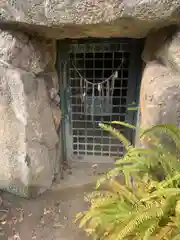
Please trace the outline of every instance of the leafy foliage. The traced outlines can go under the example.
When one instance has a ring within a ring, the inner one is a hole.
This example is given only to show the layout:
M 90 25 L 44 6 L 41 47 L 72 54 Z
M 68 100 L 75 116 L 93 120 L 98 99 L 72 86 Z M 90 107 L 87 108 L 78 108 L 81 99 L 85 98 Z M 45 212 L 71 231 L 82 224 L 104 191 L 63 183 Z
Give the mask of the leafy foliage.
M 89 208 L 86 212 L 77 214 L 76 221 L 80 221 L 80 227 L 85 228 L 85 231 L 95 239 L 100 240 L 173 240 L 180 239 L 180 163 L 179 159 L 180 141 L 180 131 L 176 126 L 170 125 L 158 125 L 141 132 L 141 140 L 150 146 L 145 148 L 137 148 L 131 145 L 129 141 L 118 131 L 111 126 L 101 123 L 100 127 L 109 132 L 120 140 L 124 144 L 126 151 L 124 155 L 116 163 L 115 167 L 111 170 L 97 182 L 96 191 L 86 196 L 86 201 L 90 202 Z M 126 127 L 130 127 L 134 130 L 134 127 L 124 123 L 118 122 L 113 122 L 113 124 L 120 124 Z M 124 184 L 115 178 L 120 175 L 124 175 Z
M 124 156 L 116 161 L 115 167 L 102 178 L 98 181 L 97 186 L 98 187 L 107 179 L 118 176 L 123 171 L 126 180 L 126 184 L 129 185 L 129 181 L 130 177 L 125 175 L 130 175 L 127 173 L 131 173 L 131 176 L 136 175 L 142 176 L 146 173 L 154 180 L 160 181 L 164 179 L 168 176 L 170 177 L 180 170 L 179 152 L 180 150 L 180 129 L 173 125 L 159 125 L 155 126 L 150 129 L 146 130 L 142 130 L 140 137 L 143 143 L 147 143 L 150 147 L 143 148 L 139 148 L 132 146 L 128 140 L 118 131 L 110 125 L 99 124 L 104 130 L 109 132 L 118 138 L 124 145 L 126 149 Z M 114 122 L 117 124 L 121 124 L 128 127 L 130 126 L 120 122 Z

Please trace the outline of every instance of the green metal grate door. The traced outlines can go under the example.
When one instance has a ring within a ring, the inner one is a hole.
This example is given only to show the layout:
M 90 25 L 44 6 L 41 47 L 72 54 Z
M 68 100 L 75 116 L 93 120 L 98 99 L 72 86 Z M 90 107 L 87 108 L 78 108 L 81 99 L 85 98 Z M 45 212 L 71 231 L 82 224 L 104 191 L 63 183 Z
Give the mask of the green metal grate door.
M 91 161 L 94 159 L 102 161 L 112 159 L 122 155 L 124 151 L 123 146 L 119 141 L 103 130 L 98 127 L 99 122 L 108 123 L 114 121 L 127 121 L 131 120 L 130 123 L 133 123 L 134 114 L 128 114 L 127 105 L 136 101 L 137 94 L 137 82 L 134 76 L 134 82 L 130 79 L 132 75 L 130 71 L 133 71 L 132 56 L 132 40 L 122 40 L 88 43 L 84 42 L 71 44 L 68 54 L 67 76 L 69 84 L 66 88 L 68 92 L 67 96 L 68 108 L 68 120 L 66 123 L 66 133 L 67 151 L 70 152 L 72 157 L 84 160 Z M 128 131 L 125 129 L 116 125 L 115 127 L 120 129 L 124 134 L 128 136 Z M 134 93 L 132 94 L 132 88 L 134 88 Z M 130 87 L 131 91 L 128 91 Z M 109 81 L 104 80 L 109 79 Z

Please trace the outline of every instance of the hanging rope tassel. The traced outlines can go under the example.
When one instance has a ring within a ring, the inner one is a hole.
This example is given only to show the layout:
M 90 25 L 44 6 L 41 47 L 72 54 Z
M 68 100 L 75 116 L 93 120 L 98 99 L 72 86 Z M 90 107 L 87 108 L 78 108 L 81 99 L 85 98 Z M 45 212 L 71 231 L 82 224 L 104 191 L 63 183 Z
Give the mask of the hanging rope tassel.
M 121 63 L 115 71 L 106 79 L 99 83 L 97 82 L 93 83 L 84 78 L 76 67 L 72 61 L 72 65 L 77 74 L 79 75 L 80 79 L 81 96 L 81 100 L 84 104 L 84 108 L 86 109 L 85 113 L 91 115 L 92 122 L 93 120 L 94 122 L 94 115 L 99 115 L 110 114 L 112 111 L 113 101 L 113 97 L 115 81 L 118 77 L 118 71 L 121 67 L 123 63 L 123 58 L 121 62 Z M 92 90 L 91 96 L 88 95 L 88 89 L 90 85 Z M 97 87 L 98 93 L 97 97 L 95 94 L 95 90 Z M 83 94 L 82 93 L 82 86 L 86 86 L 85 87 Z M 106 84 L 106 89 L 104 94 L 104 87 Z M 111 79 L 111 83 L 110 85 L 110 81 Z M 84 84 L 82 83 L 84 80 Z

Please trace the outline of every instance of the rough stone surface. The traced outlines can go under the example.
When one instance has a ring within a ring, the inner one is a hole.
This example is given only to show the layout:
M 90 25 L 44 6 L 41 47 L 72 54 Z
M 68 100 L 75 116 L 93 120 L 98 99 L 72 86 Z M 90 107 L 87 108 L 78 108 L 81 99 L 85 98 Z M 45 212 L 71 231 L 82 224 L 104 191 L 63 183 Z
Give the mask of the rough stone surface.
M 156 53 L 156 57 L 166 66 L 179 73 L 180 75 L 180 31 L 178 30 L 171 38 L 167 39 L 165 43 L 160 47 Z
M 144 49 L 142 54 L 142 58 L 145 63 L 147 63 L 154 60 L 157 60 L 158 57 L 157 52 L 158 54 L 160 50 L 165 48 L 171 41 L 175 34 L 176 35 L 178 32 L 178 27 L 176 26 L 171 26 L 169 27 L 163 28 L 153 32 L 148 35 L 146 39 Z
M 176 71 L 180 72 L 180 29 L 178 28 L 164 28 L 154 33 L 147 37 L 147 38 L 144 50 L 142 56 L 143 60 L 147 63 L 150 61 L 157 60 L 167 67 L 168 67 Z
M 17 28 L 17 27 L 32 30 L 41 35 L 52 38 L 79 37 L 86 37 L 90 36 L 95 37 L 122 36 L 126 37 L 145 37 L 150 30 L 173 24 L 179 24 L 180 19 L 179 16 L 180 0 L 119 0 L 42 0 L 1 0 L 0 5 L 0 22 L 2 26 L 8 25 Z
M 59 127 L 60 127 L 61 115 L 59 107 L 60 102 L 60 98 L 58 94 L 59 92 L 59 87 L 57 74 L 54 72 L 50 73 L 46 73 L 43 75 L 42 75 L 45 80 L 49 98 L 52 111 L 52 113 L 54 121 L 56 131 L 58 131 Z
M 141 113 L 141 127 L 146 128 L 150 127 L 156 124 L 169 123 L 179 125 L 180 123 L 180 85 L 179 74 L 171 69 L 155 61 L 147 63 L 145 68 L 142 80 L 141 93 L 140 101 Z
M 0 34 L 0 150 L 1 167 L 0 170 L 0 189 L 6 189 L 13 193 L 26 197 L 36 196 L 51 186 L 54 177 L 57 158 L 57 150 L 59 140 L 55 128 L 49 95 L 47 90 L 48 80 L 52 81 L 52 78 L 45 78 L 42 73 L 52 61 L 50 47 L 50 43 L 40 42 L 25 35 L 17 32 L 5 32 L 1 31 Z
M 180 29 L 178 29 L 171 31 L 163 29 L 152 34 L 147 38 L 144 50 L 142 56 L 143 59 L 146 63 L 142 79 L 140 98 L 141 122 L 141 127 L 146 128 L 150 127 L 156 124 L 167 123 L 175 124 L 179 127 L 180 123 L 180 59 L 180 50 L 179 46 L 180 40 Z

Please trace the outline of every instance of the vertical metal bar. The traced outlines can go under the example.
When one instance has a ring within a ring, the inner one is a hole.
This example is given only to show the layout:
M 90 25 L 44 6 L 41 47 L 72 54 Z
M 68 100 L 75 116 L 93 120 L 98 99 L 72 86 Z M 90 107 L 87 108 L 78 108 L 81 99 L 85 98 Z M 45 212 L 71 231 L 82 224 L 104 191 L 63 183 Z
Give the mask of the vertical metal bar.
M 87 134 L 88 130 L 86 118 L 87 116 L 86 114 L 84 117 L 85 124 L 84 122 L 85 126 L 84 133 L 85 137 L 84 135 L 85 141 L 85 145 L 84 147 L 85 151 L 86 156 L 87 154 L 87 145 L 88 141 L 87 138 Z M 86 60 L 87 62 L 86 56 L 85 49 L 83 52 L 83 59 L 84 57 L 83 62 L 83 67 L 84 71 L 83 71 L 85 74 L 86 66 Z M 88 87 L 89 86 L 85 86 L 87 90 Z M 86 76 L 85 77 L 86 79 Z M 87 107 L 86 108 L 87 110 Z
M 80 78 L 81 78 L 75 70 L 74 68 L 73 72 L 74 70 L 73 78 L 71 86 L 73 88 L 72 90 L 72 94 L 74 91 L 75 95 L 73 96 L 72 96 L 75 100 L 73 104 L 74 104 L 74 109 L 77 109 L 78 105 L 78 101 L 77 97 L 76 92 L 77 89 L 75 88 L 79 87 L 79 84 L 78 83 Z M 78 157 L 80 154 L 80 132 L 79 132 L 80 130 L 76 128 L 77 122 L 77 117 L 80 117 L 76 115 L 75 115 L 73 111 L 72 114 L 73 115 L 77 116 L 76 117 L 76 121 L 73 122 L 73 130 L 77 131 L 77 135 L 76 150 L 77 152 L 76 153 Z M 78 64 L 80 62 L 78 58 L 77 60 L 77 54 L 78 44 L 74 44 L 73 53 L 74 59 L 74 63 L 77 68 L 82 67 L 82 66 Z M 74 150 L 74 141 L 73 143 L 73 152 Z
M 63 42 L 58 41 L 57 44 L 57 60 L 56 64 L 59 81 L 60 91 L 60 96 L 61 102 L 60 100 L 61 117 L 62 115 L 61 120 L 60 134 L 61 144 L 61 150 L 60 169 L 60 177 L 63 178 L 63 168 L 64 164 L 67 160 L 67 148 L 65 138 L 66 138 L 65 125 L 65 121 L 67 113 L 65 92 L 65 85 L 64 85 L 66 81 L 66 70 L 67 72 L 66 66 L 68 49 L 68 45 Z
M 139 57 L 141 54 L 143 50 L 144 44 L 144 40 L 138 40 L 136 45 L 137 51 L 136 55 L 137 59 L 137 67 L 136 65 L 137 70 L 137 74 L 136 89 L 136 99 L 137 111 L 134 112 L 134 117 L 133 122 L 136 127 L 136 131 L 133 137 L 133 144 L 136 144 L 138 138 L 140 123 L 141 119 L 139 102 L 140 94 L 141 83 L 143 67 L 143 63 L 140 57 Z
M 103 51 L 102 56 L 102 79 L 103 81 L 105 77 L 104 70 L 104 60 L 105 62 L 104 54 L 105 54 Z M 101 147 L 101 156 L 103 156 L 103 140 L 104 142 L 103 135 L 103 131 L 101 128 L 101 141 L 100 139 Z M 101 109 L 100 111 L 102 115 L 103 112 L 104 107 L 103 106 L 104 102 L 102 102 L 106 100 L 104 99 L 106 98 L 102 99 L 101 104 Z M 104 90 L 105 86 L 103 84 L 101 87 L 101 96 L 104 96 Z M 103 118 L 101 115 L 101 120 L 102 122 Z
M 109 156 L 111 156 L 112 148 L 112 136 L 109 136 Z M 114 62 L 115 54 L 113 50 L 112 55 L 112 75 L 114 71 Z M 110 121 L 113 121 L 113 95 L 112 97 L 112 113 L 110 117 Z M 113 90 L 111 89 L 112 87 L 112 82 L 110 84 L 111 88 L 110 86 L 110 92 L 112 95 Z M 110 80 L 112 81 L 112 79 Z
M 129 69 L 128 86 L 127 106 L 129 106 L 133 105 L 137 106 L 138 102 L 139 94 L 139 90 L 141 71 L 141 59 L 140 57 L 142 49 L 142 41 L 140 40 L 132 40 L 131 43 L 131 50 L 130 61 L 131 61 Z M 136 123 L 136 121 L 137 111 L 127 111 L 127 115 L 126 120 L 129 124 L 135 125 Z M 128 137 L 131 142 L 134 143 L 135 132 L 134 132 L 130 129 L 128 129 Z
M 93 141 L 92 145 L 93 149 L 92 152 L 93 150 L 93 157 L 95 154 L 95 143 L 96 139 L 95 134 L 96 134 L 95 129 L 96 125 L 95 127 L 95 123 L 96 122 L 92 121 L 93 135 Z M 91 77 L 93 77 L 92 81 L 94 84 L 96 80 L 94 79 L 96 78 L 95 71 L 96 70 L 95 67 L 96 67 L 95 62 L 95 54 L 94 49 L 93 51 L 93 76 Z M 95 44 L 93 42 L 93 49 L 95 48 Z M 93 97 L 93 94 L 92 95 Z

